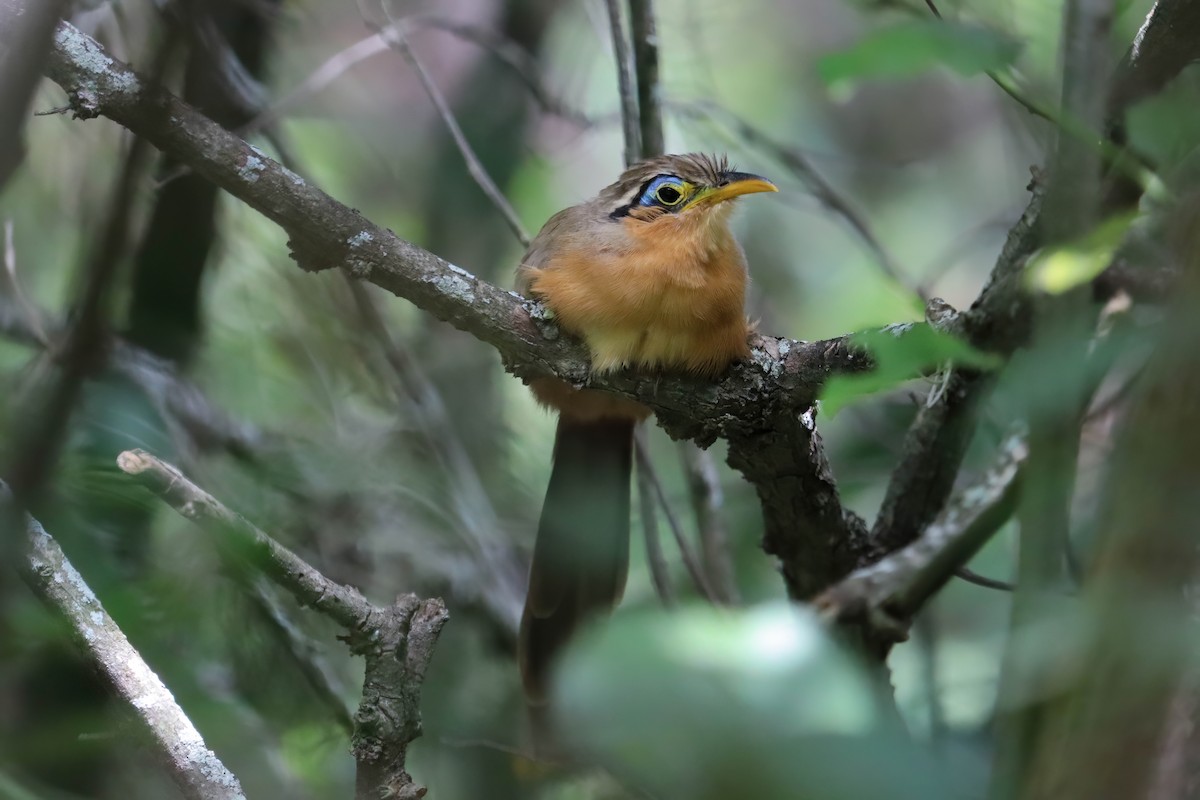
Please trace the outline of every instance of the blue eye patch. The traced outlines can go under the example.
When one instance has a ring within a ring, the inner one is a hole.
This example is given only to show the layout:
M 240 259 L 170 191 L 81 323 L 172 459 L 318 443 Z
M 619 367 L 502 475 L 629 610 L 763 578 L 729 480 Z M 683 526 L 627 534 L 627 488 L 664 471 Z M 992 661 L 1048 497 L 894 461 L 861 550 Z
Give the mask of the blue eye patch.
M 638 205 L 647 207 L 652 206 L 659 206 L 665 208 L 671 208 L 679 205 L 685 198 L 687 191 L 687 184 L 677 177 L 670 175 L 660 175 L 650 181 L 637 201 Z

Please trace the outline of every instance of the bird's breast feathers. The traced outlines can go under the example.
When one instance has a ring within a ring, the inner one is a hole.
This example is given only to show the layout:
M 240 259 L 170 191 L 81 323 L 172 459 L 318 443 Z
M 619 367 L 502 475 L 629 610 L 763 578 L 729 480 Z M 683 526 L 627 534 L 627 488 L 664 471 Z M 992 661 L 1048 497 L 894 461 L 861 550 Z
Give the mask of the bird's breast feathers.
M 628 224 L 614 221 L 606 236 L 573 237 L 547 256 L 542 266 L 523 268 L 528 288 L 547 303 L 565 329 L 584 338 L 591 352 L 594 370 L 603 371 L 629 366 L 678 368 L 706 374 L 720 373 L 730 362 L 748 355 L 748 327 L 744 313 L 746 270 L 744 255 L 722 219 L 712 219 L 706 213 L 693 220 L 684 215 Z

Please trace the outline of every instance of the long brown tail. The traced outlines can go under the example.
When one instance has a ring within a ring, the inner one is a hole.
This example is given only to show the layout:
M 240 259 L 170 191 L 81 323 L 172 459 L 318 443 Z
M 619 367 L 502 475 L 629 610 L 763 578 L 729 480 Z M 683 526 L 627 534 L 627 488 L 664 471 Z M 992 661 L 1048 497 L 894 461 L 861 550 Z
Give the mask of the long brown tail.
M 609 611 L 619 601 L 624 589 L 629 557 L 630 493 L 634 420 L 608 419 L 586 422 L 559 419 L 556 437 L 553 468 L 539 523 L 518 645 L 519 659 L 526 696 L 532 705 L 545 704 L 551 665 L 575 628 L 592 613 Z

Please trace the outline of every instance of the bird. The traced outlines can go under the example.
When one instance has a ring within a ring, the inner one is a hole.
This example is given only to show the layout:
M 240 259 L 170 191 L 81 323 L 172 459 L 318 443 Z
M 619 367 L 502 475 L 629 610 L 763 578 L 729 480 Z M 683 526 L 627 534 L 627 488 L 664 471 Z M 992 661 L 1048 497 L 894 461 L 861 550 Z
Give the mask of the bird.
M 749 353 L 750 324 L 744 312 L 748 264 L 728 225 L 735 197 L 778 189 L 764 177 L 734 170 L 724 156 L 690 153 L 658 156 L 635 163 L 595 197 L 554 214 L 534 237 L 518 268 L 517 286 L 525 295 L 541 300 L 559 327 L 585 341 L 595 375 L 623 369 L 675 371 L 713 378 Z M 597 390 L 576 387 L 556 378 L 538 378 L 529 383 L 536 400 L 558 413 L 551 474 L 537 529 L 518 641 L 518 658 L 527 704 L 545 709 L 554 660 L 580 624 L 615 607 L 623 594 L 629 557 L 630 488 L 634 427 L 652 412 L 639 402 Z

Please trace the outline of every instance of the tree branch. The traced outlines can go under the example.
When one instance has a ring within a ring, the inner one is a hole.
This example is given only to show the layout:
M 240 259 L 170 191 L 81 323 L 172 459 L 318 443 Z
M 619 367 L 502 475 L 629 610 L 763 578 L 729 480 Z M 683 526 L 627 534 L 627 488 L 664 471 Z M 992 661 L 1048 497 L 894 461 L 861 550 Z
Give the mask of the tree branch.
M 826 616 L 837 620 L 864 619 L 885 637 L 893 636 L 897 642 L 907 637 L 908 624 L 930 598 L 956 574 L 1013 514 L 1019 490 L 1020 468 L 1029 454 L 1024 435 L 1014 433 L 1002 445 L 999 457 L 978 482 L 956 493 L 936 520 L 924 530 L 920 538 L 878 562 L 857 571 L 819 596 L 814 603 Z
M 655 25 L 653 0 L 629 0 L 630 23 L 637 91 L 640 151 L 643 158 L 661 154 L 665 151 L 659 77 L 658 40 Z
M 156 752 L 183 796 L 189 800 L 245 800 L 239 781 L 206 746 L 201 736 L 166 687 L 140 656 L 53 539 L 35 519 L 23 514 L 28 548 L 19 565 L 23 579 L 44 604 L 67 621 L 80 647 L 86 652 L 110 687 L 130 708 L 154 743 Z M 12 498 L 6 487 L 0 484 L 0 504 L 6 506 L 5 513 L 12 509 Z
M 869 359 L 849 344 L 847 337 L 812 343 L 756 335 L 751 359 L 732 368 L 718 384 L 684 376 L 665 376 L 627 371 L 604 376 L 590 375 L 585 345 L 558 332 L 541 305 L 486 282 L 375 225 L 162 90 L 143 81 L 125 65 L 107 56 L 97 43 L 65 22 L 57 29 L 48 75 L 67 90 L 77 116 L 105 115 L 134 131 L 276 222 L 290 235 L 293 256 L 305 270 L 340 268 L 354 278 L 372 282 L 499 349 L 512 373 L 524 379 L 550 376 L 634 398 L 654 408 L 663 427 L 676 438 L 694 438 L 702 444 L 762 429 L 776 412 L 809 407 L 827 376 L 836 371 L 861 371 L 870 367 Z
M 139 449 L 121 453 L 117 466 L 215 538 L 218 548 L 252 571 L 260 572 L 292 594 L 300 604 L 314 608 L 348 630 L 345 638 L 353 653 L 365 657 L 364 691 L 355 719 L 353 749 L 357 763 L 356 800 L 376 800 L 379 796 L 421 798 L 425 789 L 414 784 L 405 769 L 407 746 L 421 734 L 419 692 L 437 638 L 449 615 L 440 599 L 422 600 L 409 593 L 387 607 L 375 607 L 355 589 L 332 581 L 184 477 L 178 469 Z

